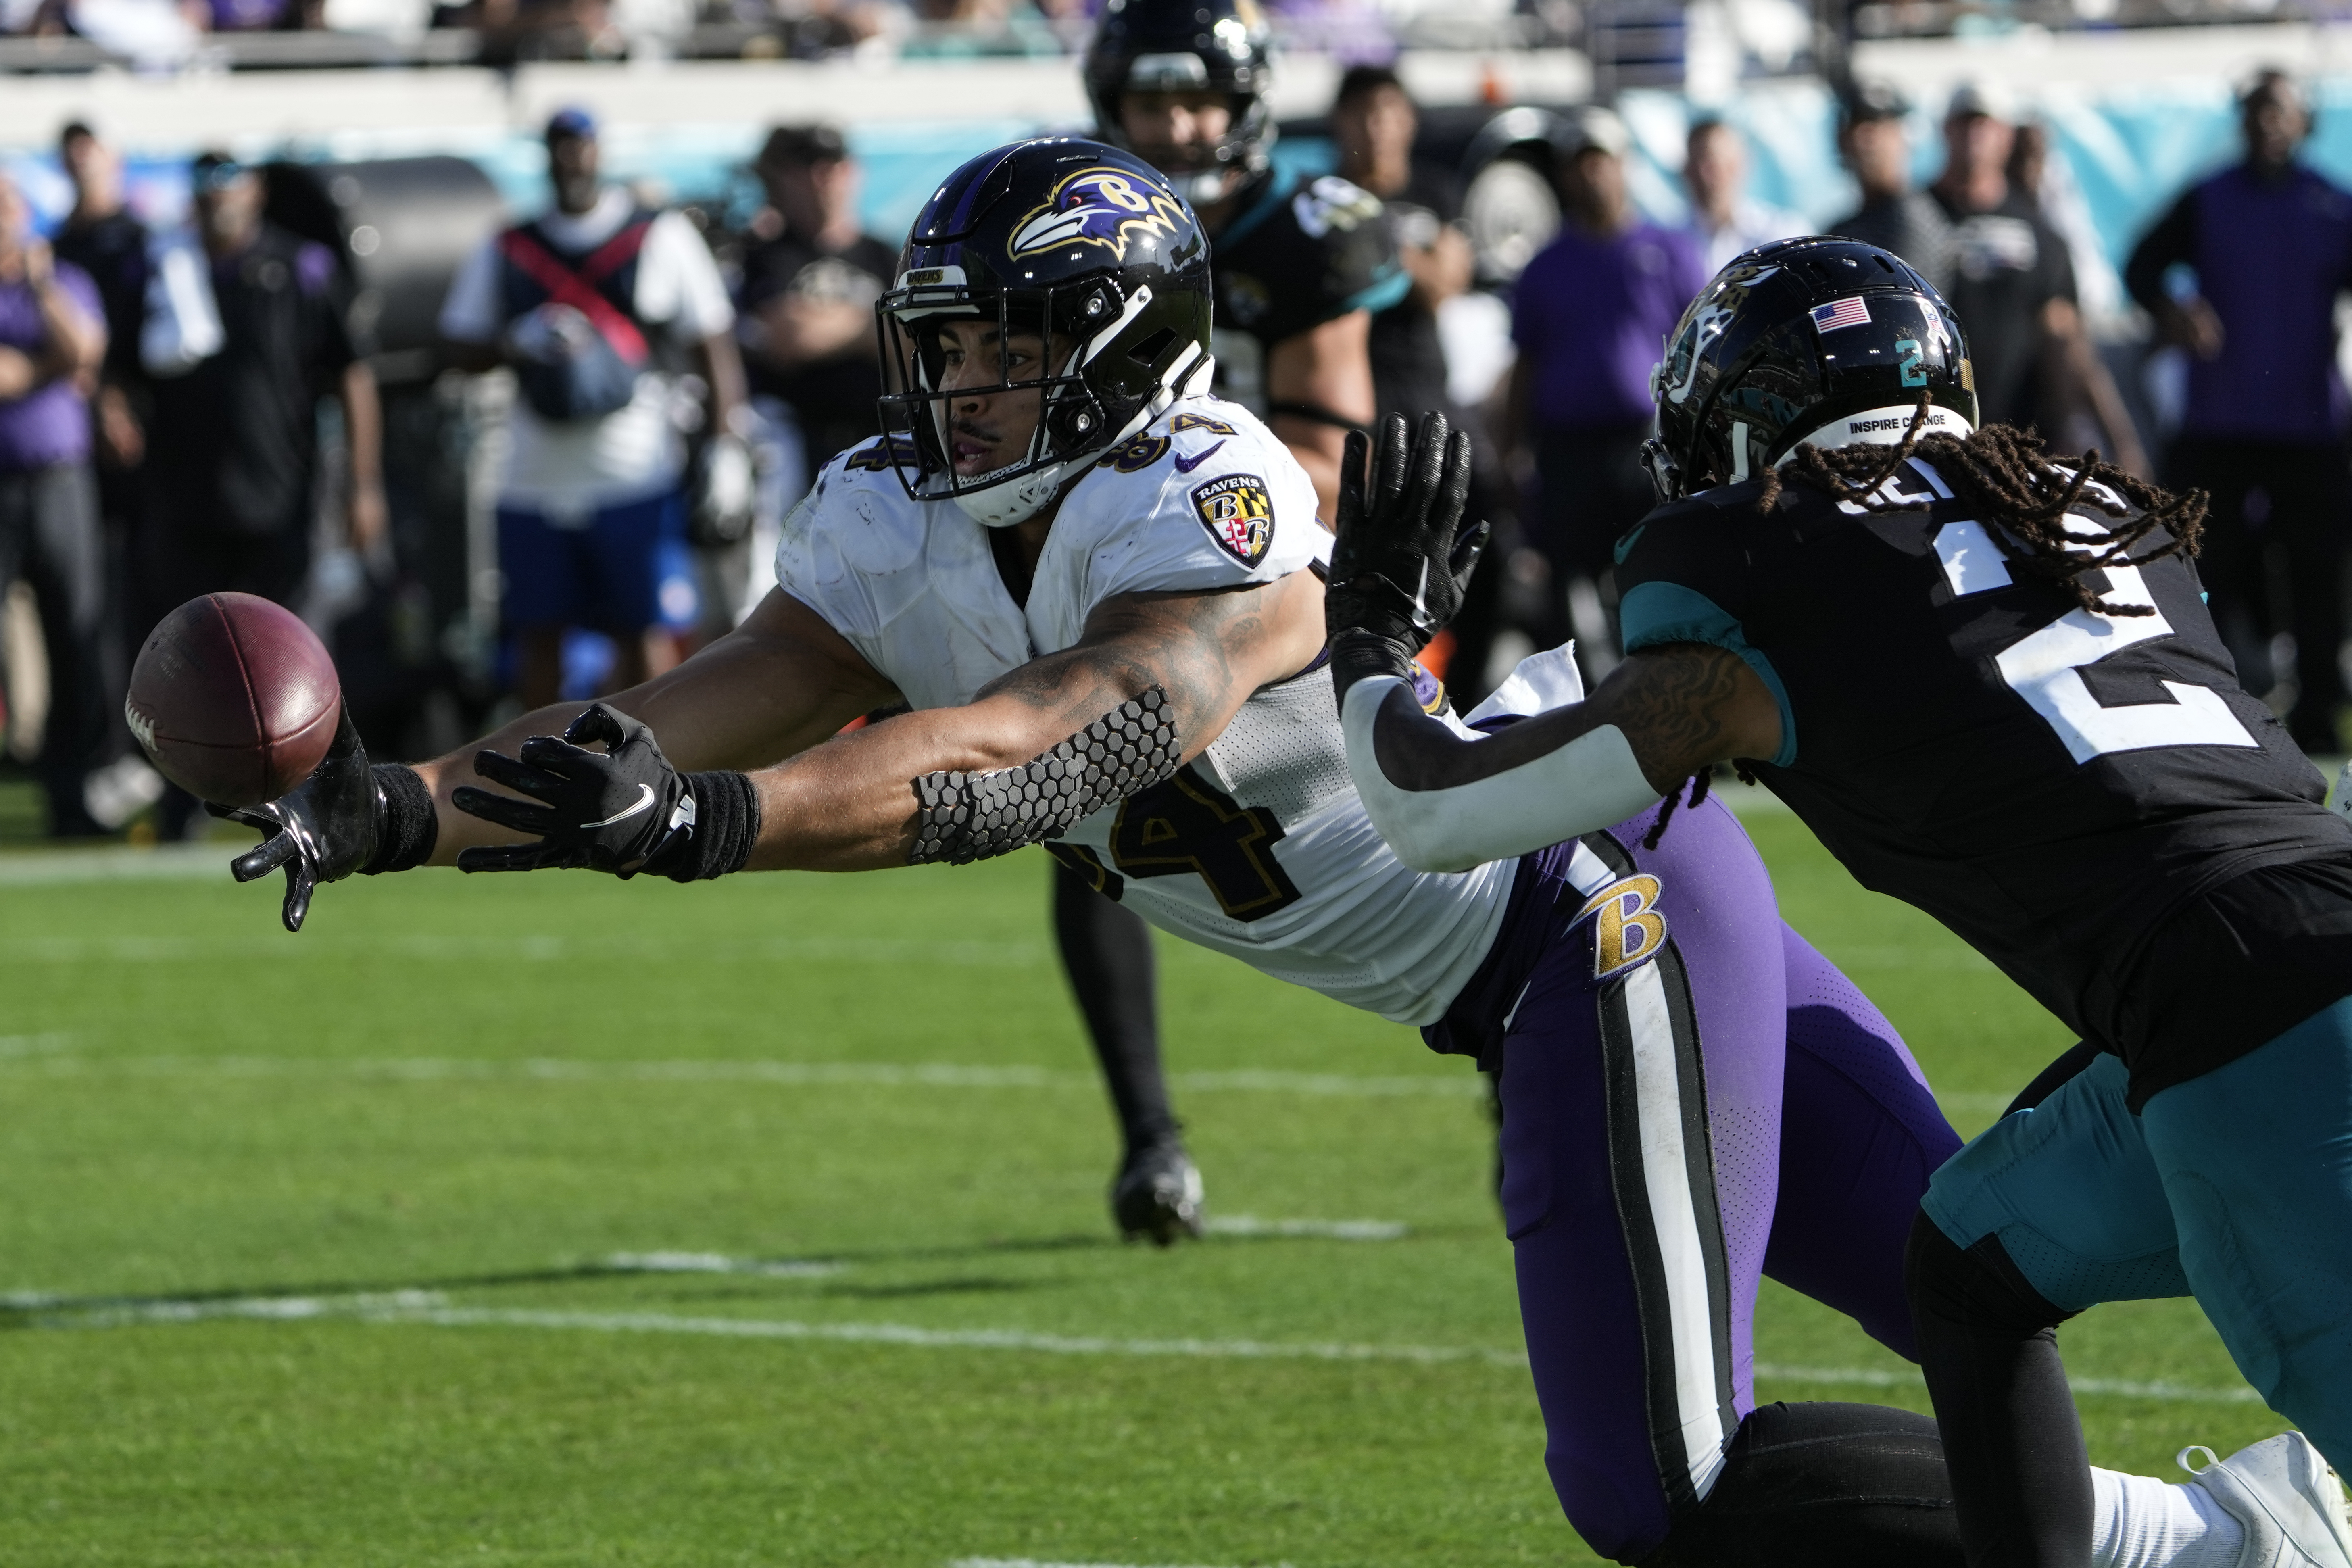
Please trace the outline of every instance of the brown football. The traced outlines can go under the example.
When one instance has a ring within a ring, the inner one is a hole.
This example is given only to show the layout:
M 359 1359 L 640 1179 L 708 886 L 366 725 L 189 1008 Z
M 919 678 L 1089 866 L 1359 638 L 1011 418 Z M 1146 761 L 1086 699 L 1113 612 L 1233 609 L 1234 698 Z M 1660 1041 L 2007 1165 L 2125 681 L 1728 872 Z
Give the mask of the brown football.
M 126 705 L 128 724 L 161 773 L 200 798 L 227 807 L 251 806 L 284 795 L 319 765 L 335 739 L 341 707 L 340 685 L 332 660 L 324 645 L 294 613 L 263 597 L 222 592 L 190 600 L 163 619 L 148 637 L 133 668 Z

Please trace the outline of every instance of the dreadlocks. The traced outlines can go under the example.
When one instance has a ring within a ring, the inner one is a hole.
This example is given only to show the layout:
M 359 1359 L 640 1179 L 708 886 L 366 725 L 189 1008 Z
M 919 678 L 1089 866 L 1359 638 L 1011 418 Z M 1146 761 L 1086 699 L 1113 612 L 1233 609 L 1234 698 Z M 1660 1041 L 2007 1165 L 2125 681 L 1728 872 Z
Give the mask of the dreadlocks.
M 2144 565 L 2173 555 L 2194 556 L 2199 550 L 2209 497 L 2199 489 L 2177 497 L 2105 462 L 2092 449 L 2069 469 L 2049 460 L 2040 437 L 2005 426 L 1990 426 L 1965 437 L 1923 434 L 1930 405 L 1924 394 L 1903 441 L 1893 447 L 1859 447 L 1832 449 L 1800 445 L 1786 466 L 1769 470 L 1757 507 L 1769 512 L 1788 483 L 1798 483 L 1874 513 L 1925 509 L 1925 500 L 1892 501 L 1876 493 L 1914 455 L 1928 460 L 1957 498 L 1973 507 L 2016 574 L 2060 584 L 2086 610 L 2121 617 L 2155 614 L 2152 605 L 2108 603 L 2083 576 L 2103 568 Z M 2081 506 L 2119 521 L 2101 533 L 2068 534 L 2065 519 Z M 2153 534 L 2158 541 L 2142 553 L 2133 552 Z

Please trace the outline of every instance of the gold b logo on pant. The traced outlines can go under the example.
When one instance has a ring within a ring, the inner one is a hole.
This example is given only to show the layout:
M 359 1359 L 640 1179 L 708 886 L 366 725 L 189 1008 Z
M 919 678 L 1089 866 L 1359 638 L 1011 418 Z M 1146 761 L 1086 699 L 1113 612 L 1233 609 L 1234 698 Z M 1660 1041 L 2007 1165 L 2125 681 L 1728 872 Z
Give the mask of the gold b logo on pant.
M 1654 875 L 1639 874 L 1620 879 L 1590 897 L 1572 924 L 1597 916 L 1594 938 L 1596 979 L 1606 979 L 1651 960 L 1664 946 L 1667 934 L 1666 918 L 1655 908 L 1661 897 L 1661 883 Z

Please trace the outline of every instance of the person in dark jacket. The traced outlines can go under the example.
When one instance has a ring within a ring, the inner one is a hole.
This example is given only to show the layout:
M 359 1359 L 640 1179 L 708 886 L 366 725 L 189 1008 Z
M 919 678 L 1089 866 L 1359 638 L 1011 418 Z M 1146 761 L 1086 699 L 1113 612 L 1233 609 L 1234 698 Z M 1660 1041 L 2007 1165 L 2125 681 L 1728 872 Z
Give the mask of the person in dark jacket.
M 2313 123 L 2306 98 L 2283 71 L 2259 75 L 2242 100 L 2244 155 L 2239 163 L 2190 187 L 2138 244 L 2126 266 L 2125 283 L 2167 340 L 2189 351 L 2188 401 L 2184 422 L 2169 455 L 2168 479 L 2176 489 L 2202 488 L 2212 497 L 2200 569 L 2215 618 L 2251 690 L 2267 690 L 2284 674 L 2270 668 L 2271 634 L 2291 630 L 2296 647 L 2291 733 L 2306 751 L 2339 751 L 2341 602 L 2347 521 L 2347 394 L 2335 364 L 2335 301 L 2352 283 L 2352 195 L 2296 158 Z M 2287 590 L 2286 605 L 2272 603 L 2273 582 Z

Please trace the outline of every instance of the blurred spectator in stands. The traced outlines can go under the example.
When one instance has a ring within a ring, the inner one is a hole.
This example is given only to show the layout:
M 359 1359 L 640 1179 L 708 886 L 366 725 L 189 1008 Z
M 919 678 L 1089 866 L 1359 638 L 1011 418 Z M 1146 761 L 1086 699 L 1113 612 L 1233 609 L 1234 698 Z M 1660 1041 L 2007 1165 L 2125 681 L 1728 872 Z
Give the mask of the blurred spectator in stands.
M 101 827 L 117 828 L 159 795 L 163 782 L 133 747 L 121 714 L 131 652 L 130 562 L 131 523 L 141 503 L 146 426 L 151 412 L 139 352 L 150 273 L 147 229 L 123 205 L 121 158 L 83 122 L 68 123 L 59 136 L 60 163 L 74 186 L 76 201 L 50 241 L 58 260 L 77 267 L 93 281 L 102 304 L 108 337 L 105 357 L 90 397 L 93 468 L 105 550 L 104 622 L 100 637 L 100 669 L 108 737 L 85 793 L 90 814 Z
M 438 321 L 454 364 L 475 372 L 509 365 L 519 383 L 497 515 L 506 626 L 518 637 L 517 690 L 530 707 L 555 700 L 562 684 L 562 631 L 576 626 L 605 632 L 617 645 L 612 685 L 629 686 L 675 665 L 678 648 L 670 629 L 694 626 L 699 611 L 685 543 L 684 438 L 673 411 L 675 379 L 660 367 L 659 338 L 688 360 L 707 388 L 706 428 L 739 440 L 748 430 L 732 308 L 709 249 L 681 214 L 641 208 L 624 187 L 603 185 L 596 123 L 584 110 L 564 109 L 550 118 L 545 134 L 553 210 L 489 239 L 459 269 Z
M 87 813 L 83 787 L 107 736 L 107 716 L 100 658 L 105 588 L 103 542 L 89 462 L 90 421 L 83 391 L 105 355 L 107 327 L 96 285 L 78 267 L 58 261 L 33 228 L 30 209 L 12 179 L 0 174 L 0 593 L 21 575 L 33 588 L 42 625 L 50 679 L 50 698 L 38 771 L 48 800 L 50 834 L 65 838 L 105 831 Z
M 1381 199 L 1411 289 L 1405 299 L 1370 320 L 1369 351 L 1379 412 L 1416 420 L 1425 412 L 1442 411 L 1456 427 L 1469 429 L 1479 448 L 1470 510 L 1495 525 L 1498 537 L 1516 531 L 1500 462 L 1480 418 L 1456 406 L 1448 391 L 1449 369 L 1440 330 L 1440 307 L 1468 291 L 1475 279 L 1475 258 L 1461 223 L 1461 192 L 1447 170 L 1412 155 L 1419 127 L 1418 110 L 1391 67 L 1358 65 L 1343 74 L 1330 115 L 1341 176 Z M 1445 637 L 1441 674 L 1465 705 L 1482 698 L 1487 658 L 1496 631 L 1506 546 L 1489 550 L 1492 565 L 1479 573 Z
M 2010 184 L 2007 170 L 2015 127 L 2005 100 L 1988 85 L 1963 85 L 1950 99 L 1945 122 L 1947 168 L 1929 190 L 1953 226 L 1954 277 L 1946 295 L 1967 331 L 1981 421 L 2034 427 L 2050 436 L 2065 428 L 2068 409 L 2086 406 L 2109 435 L 2109 449 L 2120 465 L 2145 473 L 2147 462 L 2110 376 L 2095 352 L 2078 308 L 2073 263 L 2065 242 L 2043 219 L 2033 201 Z
M 157 241 L 140 359 L 153 393 L 153 416 L 146 433 L 145 496 L 133 534 L 134 644 L 156 620 L 190 597 L 215 591 L 243 591 L 291 605 L 308 579 L 311 558 L 320 403 L 340 402 L 347 450 L 344 521 L 352 547 L 364 552 L 383 535 L 387 520 L 381 472 L 381 415 L 375 383 L 349 321 L 352 287 L 331 251 L 266 221 L 264 176 L 221 152 L 205 152 L 193 162 L 194 240 Z M 163 803 L 163 827 L 173 836 L 190 823 L 193 802 L 176 790 Z
M 2063 152 L 2053 146 L 2049 125 L 2036 118 L 2017 124 L 2006 169 L 2009 184 L 2065 247 L 2074 283 L 2074 308 L 2082 321 L 2082 352 L 2105 368 L 2100 338 L 2123 336 L 2129 325 L 2122 319 L 2123 298 L 2119 277 L 2105 257 L 2104 244 Z M 2153 474 L 2139 428 L 2109 374 L 2091 377 L 2069 368 L 2065 357 L 2045 355 L 2040 427 L 2054 449 L 2076 453 L 2095 447 L 2134 472 Z
M 2287 719 L 2294 740 L 2308 752 L 2338 752 L 2343 575 L 2347 528 L 2347 395 L 2336 364 L 2335 308 L 2352 280 L 2352 195 L 2296 157 L 2313 125 L 2309 100 L 2284 72 L 2264 70 L 2241 99 L 2243 160 L 2189 189 L 2132 252 L 2124 275 L 2131 296 L 2152 314 L 2164 339 L 2189 351 L 2186 418 L 2167 462 L 2169 483 L 2207 489 L 2212 498 L 2200 568 L 2214 615 L 2249 689 L 2262 692 L 2287 674 L 2271 669 L 2270 635 L 2290 630 L 2295 642 L 2295 700 Z M 2289 605 L 2273 605 L 2271 584 L 2287 589 Z
M 215 33 L 323 28 L 325 0 L 190 0 L 183 6 L 193 25 L 202 30 Z
M 1564 219 L 1558 237 L 1531 260 L 1517 283 L 1513 333 L 1519 351 L 1508 388 L 1506 439 L 1531 456 L 1538 486 L 1526 532 L 1551 572 L 1545 616 L 1529 629 L 1542 647 L 1564 641 L 1571 626 L 1586 645 L 1589 676 L 1597 678 L 1616 661 L 1609 576 L 1613 542 L 1656 503 L 1638 457 L 1654 413 L 1649 377 L 1667 334 L 1710 275 L 1692 237 L 1641 219 L 1628 198 L 1623 161 L 1631 141 L 1622 120 L 1604 108 L 1576 110 L 1556 152 Z
M 607 0 L 439 0 L 431 11 L 430 27 L 471 29 L 481 33 L 479 63 L 495 67 L 545 60 L 615 59 L 627 55 L 628 41 L 614 21 Z
M 1748 150 L 1740 132 L 1721 120 L 1699 119 L 1688 130 L 1683 178 L 1691 206 L 1690 234 L 1697 243 L 1710 277 L 1738 254 L 1771 241 L 1811 232 L 1810 226 L 1797 215 L 1748 197 L 1745 189 L 1748 170 Z
M 109 333 L 106 360 L 93 399 L 101 489 L 110 517 L 127 518 L 131 508 L 120 477 L 136 470 L 144 455 L 144 395 L 139 365 L 139 345 L 149 279 L 148 235 L 144 226 L 128 211 L 123 202 L 121 158 L 86 123 L 69 122 L 59 134 L 59 159 L 75 189 L 75 202 L 51 240 L 57 258 L 79 268 L 97 286 Z
M 1906 124 L 1910 106 L 1892 89 L 1879 83 L 1861 83 L 1842 98 L 1839 151 L 1860 187 L 1861 206 L 1829 228 L 1829 232 L 1879 247 L 1903 258 L 1941 291 L 1949 289 L 1955 269 L 1951 224 L 1936 199 L 1910 184 L 1911 150 Z
M 876 347 L 874 305 L 894 279 L 898 249 L 861 230 L 857 207 L 861 174 L 838 129 L 822 125 L 778 128 L 771 133 L 754 164 L 770 205 L 755 217 L 741 263 L 740 328 L 752 391 L 782 405 L 797 427 L 807 470 L 812 475 L 834 456 L 877 433 L 876 403 L 883 389 Z
M 1447 367 L 1436 318 L 1439 306 L 1466 291 L 1474 280 L 1475 256 L 1461 226 L 1461 193 L 1452 176 L 1440 166 L 1412 158 L 1419 115 L 1391 68 L 1360 65 L 1344 73 L 1330 116 L 1341 176 L 1382 199 L 1412 289 L 1403 300 L 1372 318 L 1369 346 L 1381 414 L 1446 407 Z

